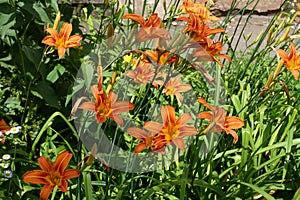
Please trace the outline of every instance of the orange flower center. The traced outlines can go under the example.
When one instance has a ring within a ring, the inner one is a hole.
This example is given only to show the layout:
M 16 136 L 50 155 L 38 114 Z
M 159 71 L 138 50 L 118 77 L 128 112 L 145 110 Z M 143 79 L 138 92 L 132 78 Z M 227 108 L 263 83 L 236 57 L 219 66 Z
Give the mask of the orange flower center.
M 62 177 L 58 172 L 50 172 L 48 176 L 47 175 L 46 179 L 50 184 L 52 186 L 56 185 L 59 186 L 61 185 Z
M 175 94 L 175 88 L 170 86 L 169 86 L 165 88 L 166 92 L 166 94 L 167 96 L 173 94 Z
M 64 47 L 64 39 L 62 38 L 57 38 L 56 41 L 56 46 L 57 48 L 62 47 Z
M 165 137 L 166 140 L 169 141 L 173 140 L 179 133 L 178 124 L 176 127 L 176 125 L 172 123 L 168 123 L 168 125 L 162 129 L 162 132 Z
M 299 70 L 300 68 L 300 57 L 299 55 L 299 60 L 297 59 L 298 55 L 297 57 L 287 61 L 286 62 L 287 69 L 292 70 Z
M 102 104 L 98 105 L 97 110 L 97 115 L 101 116 L 102 117 L 107 117 L 111 114 L 112 110 L 109 102 L 107 103 L 100 103 Z

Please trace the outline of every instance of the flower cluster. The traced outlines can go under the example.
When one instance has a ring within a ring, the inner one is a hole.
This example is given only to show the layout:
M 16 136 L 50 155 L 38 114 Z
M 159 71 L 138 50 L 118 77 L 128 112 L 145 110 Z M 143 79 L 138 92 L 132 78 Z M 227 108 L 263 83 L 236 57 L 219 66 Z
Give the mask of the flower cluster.
M 184 0 L 184 1 L 180 8 L 181 8 L 183 14 L 188 14 L 188 17 L 184 16 L 177 18 L 177 20 L 186 22 L 187 26 L 184 30 L 185 33 L 188 33 L 192 40 L 190 47 L 196 47 L 197 49 L 193 55 L 198 57 L 199 61 L 212 61 L 217 62 L 221 67 L 222 64 L 219 58 L 224 58 L 231 61 L 230 56 L 220 53 L 223 49 L 222 43 L 219 41 L 214 42 L 208 37 L 214 34 L 224 32 L 225 30 L 221 28 L 209 28 L 208 23 L 212 20 L 219 20 L 219 17 L 212 16 L 207 5 L 207 2 L 203 3 L 194 3 L 189 0 Z
M 11 155 L 9 154 L 4 154 L 0 160 L 0 171 L 3 177 L 6 178 L 11 178 L 13 174 L 14 173 L 10 170 L 9 169 L 11 162 Z
M 142 141 L 135 149 L 135 153 L 139 153 L 146 148 L 150 148 L 152 151 L 157 152 L 164 153 L 165 149 L 165 146 L 169 145 L 173 145 L 178 147 L 179 149 L 184 150 L 185 146 L 183 138 L 185 136 L 193 136 L 199 132 L 192 126 L 187 126 L 187 124 L 192 118 L 191 114 L 185 113 L 176 119 L 176 115 L 174 107 L 170 106 L 162 106 L 161 111 L 161 115 L 163 123 L 162 124 L 158 122 L 151 121 L 144 123 L 144 128 L 150 132 L 147 132 L 141 129 L 133 127 L 127 129 L 127 133 Z

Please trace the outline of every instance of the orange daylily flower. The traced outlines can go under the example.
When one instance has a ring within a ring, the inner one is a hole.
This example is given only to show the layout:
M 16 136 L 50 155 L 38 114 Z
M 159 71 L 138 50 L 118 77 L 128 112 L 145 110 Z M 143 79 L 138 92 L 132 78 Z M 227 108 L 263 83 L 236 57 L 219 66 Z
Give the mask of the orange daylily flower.
M 184 92 L 186 92 L 192 89 L 191 85 L 187 84 L 181 84 L 181 78 L 179 77 L 175 77 L 174 79 L 170 79 L 165 85 L 164 87 L 164 91 L 166 95 L 167 96 L 171 95 L 175 95 L 177 99 L 178 102 L 182 102 L 183 100 L 183 96 L 179 93 Z M 159 80 L 155 82 L 158 83 L 156 84 L 163 86 L 165 81 Z
M 72 156 L 73 155 L 66 150 L 58 155 L 54 163 L 53 163 L 48 159 L 44 156 L 40 157 L 38 160 L 41 170 L 34 170 L 26 172 L 22 177 L 25 182 L 33 184 L 45 184 L 40 193 L 40 200 L 47 200 L 54 187 L 57 186 L 59 190 L 63 192 L 67 192 L 68 186 L 67 180 L 80 176 L 80 171 L 76 169 L 66 169 Z
M 165 140 L 161 137 L 153 132 L 146 132 L 146 131 L 136 127 L 129 127 L 126 132 L 139 140 L 143 141 L 135 147 L 134 153 L 137 154 L 141 152 L 143 150 L 147 148 L 149 148 L 154 152 L 164 153 Z
M 107 118 L 109 118 L 115 121 L 118 125 L 123 126 L 123 121 L 122 117 L 119 116 L 120 113 L 125 112 L 129 112 L 129 110 L 133 110 L 135 106 L 131 103 L 126 101 L 118 101 L 117 103 L 117 99 L 118 95 L 111 91 L 107 95 L 105 91 L 103 90 L 102 85 L 102 69 L 100 69 L 98 75 L 98 85 L 95 85 L 91 86 L 91 88 L 93 95 L 95 99 L 95 102 L 85 102 L 81 104 L 78 108 L 94 112 L 96 113 L 96 118 L 98 123 L 102 123 L 106 122 Z
M 298 80 L 300 67 L 300 55 L 298 54 L 297 53 L 296 49 L 293 43 L 291 41 L 290 43 L 290 54 L 288 55 L 284 50 L 280 49 L 277 50 L 278 55 L 283 59 L 283 62 L 288 70 L 290 70 L 295 79 Z
M 148 20 L 146 22 L 143 17 L 143 16 L 136 14 L 126 14 L 121 18 L 126 19 L 130 19 L 137 22 L 141 25 L 141 28 L 137 34 L 137 40 L 142 42 L 145 41 L 156 38 L 161 38 L 166 40 L 170 40 L 171 34 L 166 30 L 161 28 L 162 26 L 162 22 L 160 16 L 159 18 L 157 13 L 155 13 L 150 15 Z M 170 37 L 166 37 L 166 35 L 168 36 Z
M 159 141 L 162 142 L 166 144 L 167 145 L 174 145 L 178 147 L 179 149 L 184 150 L 185 146 L 183 138 L 185 136 L 192 136 L 198 133 L 198 131 L 192 126 L 187 126 L 187 122 L 191 120 L 193 118 L 192 117 L 189 113 L 185 113 L 182 115 L 177 119 L 176 118 L 175 110 L 174 107 L 170 106 L 162 106 L 161 110 L 161 114 L 163 122 L 163 124 L 156 122 L 151 121 L 144 124 L 144 128 L 150 131 L 151 132 L 158 133 L 162 138 L 164 138 Z
M 72 24 L 65 22 L 62 26 L 62 27 L 59 34 L 54 28 L 48 28 L 44 31 L 46 31 L 51 34 L 47 36 L 42 40 L 42 43 L 47 44 L 45 45 L 54 46 L 58 51 L 58 55 L 60 59 L 63 55 L 64 55 L 67 48 L 77 47 L 80 46 L 80 41 L 82 38 L 82 36 L 78 35 L 74 35 L 70 36 L 72 31 Z
M 178 57 L 174 55 L 170 56 L 170 52 L 164 52 L 156 51 L 146 50 L 143 54 L 143 58 L 141 60 L 146 63 L 149 62 L 149 58 L 152 62 L 154 62 L 160 65 L 170 64 L 174 62 L 178 62 Z
M 3 118 L 0 122 L 0 130 L 3 134 L 4 133 L 10 130 L 12 127 L 8 126 L 4 119 Z
M 9 131 L 12 127 L 8 126 L 3 118 L 0 122 L 0 140 L 3 145 L 5 142 L 5 133 Z
M 215 16 L 212 16 L 210 11 L 209 10 L 206 6 L 206 3 L 202 3 L 198 2 L 195 3 L 189 0 L 184 0 L 183 4 L 180 7 L 180 8 L 184 14 L 191 13 L 195 14 L 199 16 L 201 20 L 201 22 L 210 22 L 208 21 L 212 20 L 216 21 L 221 19 Z
M 152 69 L 151 68 L 151 64 L 149 63 L 142 63 L 140 62 L 136 68 L 135 70 L 131 70 L 127 72 L 125 72 L 125 75 L 135 80 L 134 81 L 134 82 L 142 84 L 147 84 L 154 80 L 154 78 L 157 78 L 162 76 L 162 73 L 160 72 L 156 72 L 156 70 Z
M 231 62 L 231 60 L 229 56 L 225 54 L 221 54 L 220 52 L 222 51 L 223 47 L 221 42 L 220 41 L 214 42 L 211 39 L 207 38 L 207 45 L 203 45 L 203 48 L 197 48 L 195 53 L 194 54 L 195 56 L 199 56 L 199 60 L 202 61 L 212 61 L 217 62 L 221 67 L 222 65 L 222 64 L 218 58 L 222 58 L 226 59 Z
M 199 97 L 197 101 L 210 110 L 212 112 L 208 112 L 206 111 L 202 112 L 197 116 L 198 118 L 207 119 L 211 121 L 210 123 L 204 132 L 209 132 L 207 131 L 216 132 L 226 132 L 226 133 L 231 135 L 234 139 L 234 143 L 237 143 L 238 139 L 238 135 L 237 134 L 233 129 L 238 129 L 244 126 L 244 121 L 241 119 L 237 117 L 233 116 L 226 116 L 226 111 L 218 106 L 214 107 L 208 104 L 205 99 Z
M 187 32 L 193 34 L 191 35 L 193 39 L 193 40 L 197 42 L 199 44 L 206 44 L 207 42 L 207 37 L 213 34 L 220 33 L 225 31 L 225 29 L 219 28 L 212 28 L 214 29 L 209 28 L 209 26 L 201 22 L 201 20 L 199 16 L 192 13 L 190 13 L 188 17 L 183 16 L 176 19 L 177 20 L 179 20 L 184 21 L 188 23 L 186 29 L 185 27 L 184 32 Z

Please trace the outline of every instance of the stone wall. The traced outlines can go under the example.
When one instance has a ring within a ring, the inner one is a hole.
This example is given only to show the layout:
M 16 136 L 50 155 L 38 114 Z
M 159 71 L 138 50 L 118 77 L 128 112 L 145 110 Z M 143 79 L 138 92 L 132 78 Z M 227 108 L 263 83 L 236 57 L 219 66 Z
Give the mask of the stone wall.
M 225 12 L 230 9 L 230 7 L 234 1 L 235 3 L 234 5 L 236 9 L 240 9 L 246 6 L 246 4 L 248 10 L 252 10 L 255 5 L 255 10 L 259 13 L 263 13 L 271 11 L 275 11 L 279 9 L 282 4 L 288 0 L 213 0 L 217 2 L 214 8 L 214 9 L 219 10 L 223 12 Z M 105 1 L 103 0 L 70 0 L 70 2 L 74 4 L 83 3 L 101 4 Z M 132 0 L 130 1 L 134 1 L 136 5 L 142 4 L 144 0 Z M 162 8 L 162 4 L 163 0 L 159 1 L 160 6 L 157 8 Z M 148 0 L 149 4 L 153 4 L 155 0 Z M 299 2 L 300 0 L 290 0 L 290 2 Z M 196 0 L 196 2 L 202 2 L 205 0 Z M 166 0 L 168 5 L 171 0 Z M 248 5 L 247 4 L 247 2 L 252 2 L 252 3 Z M 119 0 L 123 2 L 126 0 Z M 178 0 L 182 2 L 184 0 Z

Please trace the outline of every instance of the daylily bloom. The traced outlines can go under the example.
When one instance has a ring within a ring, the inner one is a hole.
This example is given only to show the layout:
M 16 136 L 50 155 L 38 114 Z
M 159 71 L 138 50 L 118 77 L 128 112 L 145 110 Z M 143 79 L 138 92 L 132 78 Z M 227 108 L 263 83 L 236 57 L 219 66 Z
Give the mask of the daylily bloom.
M 133 20 L 137 22 L 141 25 L 141 28 L 137 34 L 137 40 L 142 42 L 145 41 L 156 38 L 160 38 L 168 40 L 170 40 L 170 34 L 167 30 L 161 28 L 162 25 L 161 18 L 157 16 L 159 15 L 156 13 L 150 15 L 148 20 L 146 22 L 145 20 L 143 17 L 143 16 L 136 14 L 126 14 L 121 18 L 125 19 L 129 19 Z M 166 37 L 167 34 L 169 37 Z
M 191 13 L 193 13 L 199 16 L 201 20 L 201 22 L 210 22 L 208 21 L 212 20 L 216 21 L 221 19 L 215 16 L 212 16 L 210 11 L 209 10 L 206 6 L 206 3 L 201 3 L 197 2 L 195 3 L 189 0 L 184 0 L 183 4 L 180 7 L 180 8 L 184 14 Z
M 123 126 L 123 118 L 118 115 L 123 112 L 127 112 L 134 109 L 134 105 L 132 103 L 125 101 L 118 101 L 117 103 L 117 99 L 118 95 L 111 91 L 110 91 L 107 96 L 106 92 L 102 89 L 102 69 L 101 69 L 98 74 L 98 85 L 94 85 L 92 86 L 91 87 L 92 92 L 95 99 L 95 102 L 85 102 L 81 104 L 78 108 L 94 112 L 96 112 L 96 118 L 98 123 L 102 123 L 106 122 L 107 118 L 110 118 L 115 121 L 118 125 Z
M 67 192 L 68 186 L 67 180 L 73 178 L 78 177 L 80 174 L 79 170 L 75 169 L 66 169 L 73 155 L 66 150 L 58 155 L 54 163 L 53 163 L 48 159 L 44 156 L 40 157 L 38 161 L 41 170 L 34 170 L 26 172 L 22 177 L 25 182 L 33 184 L 45 184 L 40 193 L 40 200 L 47 200 L 49 196 L 55 186 L 57 186 L 59 190 L 63 192 Z
M 164 52 L 156 51 L 146 50 L 143 54 L 143 58 L 141 60 L 144 62 L 149 62 L 149 58 L 152 62 L 158 63 L 156 64 L 163 65 L 170 64 L 174 62 L 178 62 L 178 57 L 174 55 L 170 56 L 170 52 Z
M 283 62 L 288 70 L 290 70 L 295 79 L 298 80 L 300 67 L 300 55 L 298 54 L 297 53 L 296 49 L 293 43 L 291 41 L 290 44 L 290 54 L 288 55 L 284 50 L 280 49 L 277 50 L 277 52 L 279 55 L 283 60 Z
M 135 80 L 133 81 L 137 83 L 146 84 L 151 83 L 151 80 L 152 82 L 154 78 L 157 78 L 162 76 L 161 72 L 157 72 L 156 74 L 156 70 L 152 69 L 151 68 L 151 64 L 149 63 L 142 63 L 140 62 L 136 68 L 135 70 L 131 70 L 127 72 L 125 72 L 125 75 Z
M 166 83 L 164 87 L 164 91 L 166 95 L 167 96 L 171 95 L 175 95 L 177 99 L 178 102 L 182 102 L 183 100 L 183 98 L 181 94 L 179 93 L 184 92 L 186 92 L 192 89 L 191 85 L 187 84 L 181 84 L 181 78 L 177 76 L 173 79 L 171 79 Z M 159 80 L 155 82 L 157 83 L 157 84 L 162 86 L 164 83 L 164 81 L 160 80 Z
M 176 118 L 175 110 L 174 107 L 170 106 L 162 106 L 161 110 L 161 114 L 163 122 L 163 124 L 156 122 L 151 121 L 144 124 L 144 128 L 151 132 L 157 133 L 165 139 L 166 145 L 174 145 L 178 147 L 179 149 L 184 150 L 185 146 L 183 138 L 185 136 L 192 136 L 198 133 L 198 131 L 192 126 L 187 126 L 187 122 L 191 120 L 193 118 L 192 117 L 189 113 L 185 113 L 182 115 L 177 119 Z
M 212 61 L 217 62 L 221 67 L 222 65 L 222 64 L 218 58 L 222 58 L 226 59 L 231 62 L 231 60 L 229 56 L 225 54 L 221 54 L 220 52 L 222 51 L 223 47 L 221 42 L 220 41 L 214 42 L 210 39 L 207 39 L 207 45 L 203 45 L 203 48 L 197 48 L 195 53 L 194 54 L 195 56 L 199 56 L 199 60 L 202 61 Z
M 149 148 L 154 152 L 164 153 L 164 147 L 166 143 L 166 141 L 156 133 L 152 132 L 146 132 L 146 131 L 136 127 L 129 127 L 126 132 L 137 139 L 142 141 L 141 143 L 137 145 L 134 151 L 135 154 L 137 154 L 141 152 L 143 150 L 147 148 Z
M 51 34 L 50 35 L 45 37 L 42 41 L 42 43 L 47 44 L 45 45 L 54 46 L 58 51 L 58 55 L 60 59 L 63 55 L 64 55 L 67 48 L 77 47 L 80 46 L 80 41 L 82 38 L 82 36 L 78 35 L 74 35 L 70 36 L 70 35 L 72 31 L 72 24 L 65 22 L 62 26 L 62 27 L 59 34 L 54 28 L 48 28 L 44 31 L 46 31 Z
M 94 102 L 85 102 L 80 105 L 79 108 L 82 109 L 91 111 L 96 112 L 96 118 L 98 123 L 102 123 L 106 122 L 107 118 L 110 118 L 115 121 L 118 125 L 123 126 L 123 119 L 118 115 L 123 112 L 128 112 L 128 111 L 133 109 L 134 107 L 135 106 L 131 103 L 126 101 L 118 101 L 117 103 L 117 99 L 118 95 L 113 92 L 110 92 L 109 95 L 105 95 L 107 94 L 102 90 L 99 91 L 97 85 L 93 85 L 91 88 L 93 94 L 96 101 Z
M 216 132 L 226 132 L 226 133 L 231 135 L 234 139 L 234 143 L 237 143 L 238 139 L 238 135 L 237 134 L 233 129 L 238 129 L 244 126 L 244 121 L 241 119 L 237 117 L 233 116 L 226 116 L 226 111 L 218 106 L 214 107 L 208 104 L 205 99 L 199 97 L 197 101 L 210 110 L 212 112 L 208 112 L 206 111 L 202 112 L 197 116 L 198 118 L 207 119 L 211 121 L 210 123 L 204 132 L 209 132 L 207 131 Z
M 206 44 L 207 42 L 207 37 L 213 34 L 224 32 L 225 30 L 221 28 L 212 28 L 214 29 L 208 28 L 210 27 L 203 23 L 202 24 L 200 18 L 198 15 L 191 13 L 190 12 L 189 17 L 187 17 L 183 16 L 176 19 L 179 20 L 184 21 L 188 23 L 186 29 L 185 27 L 184 32 L 187 32 L 191 34 L 193 40 L 199 44 Z

